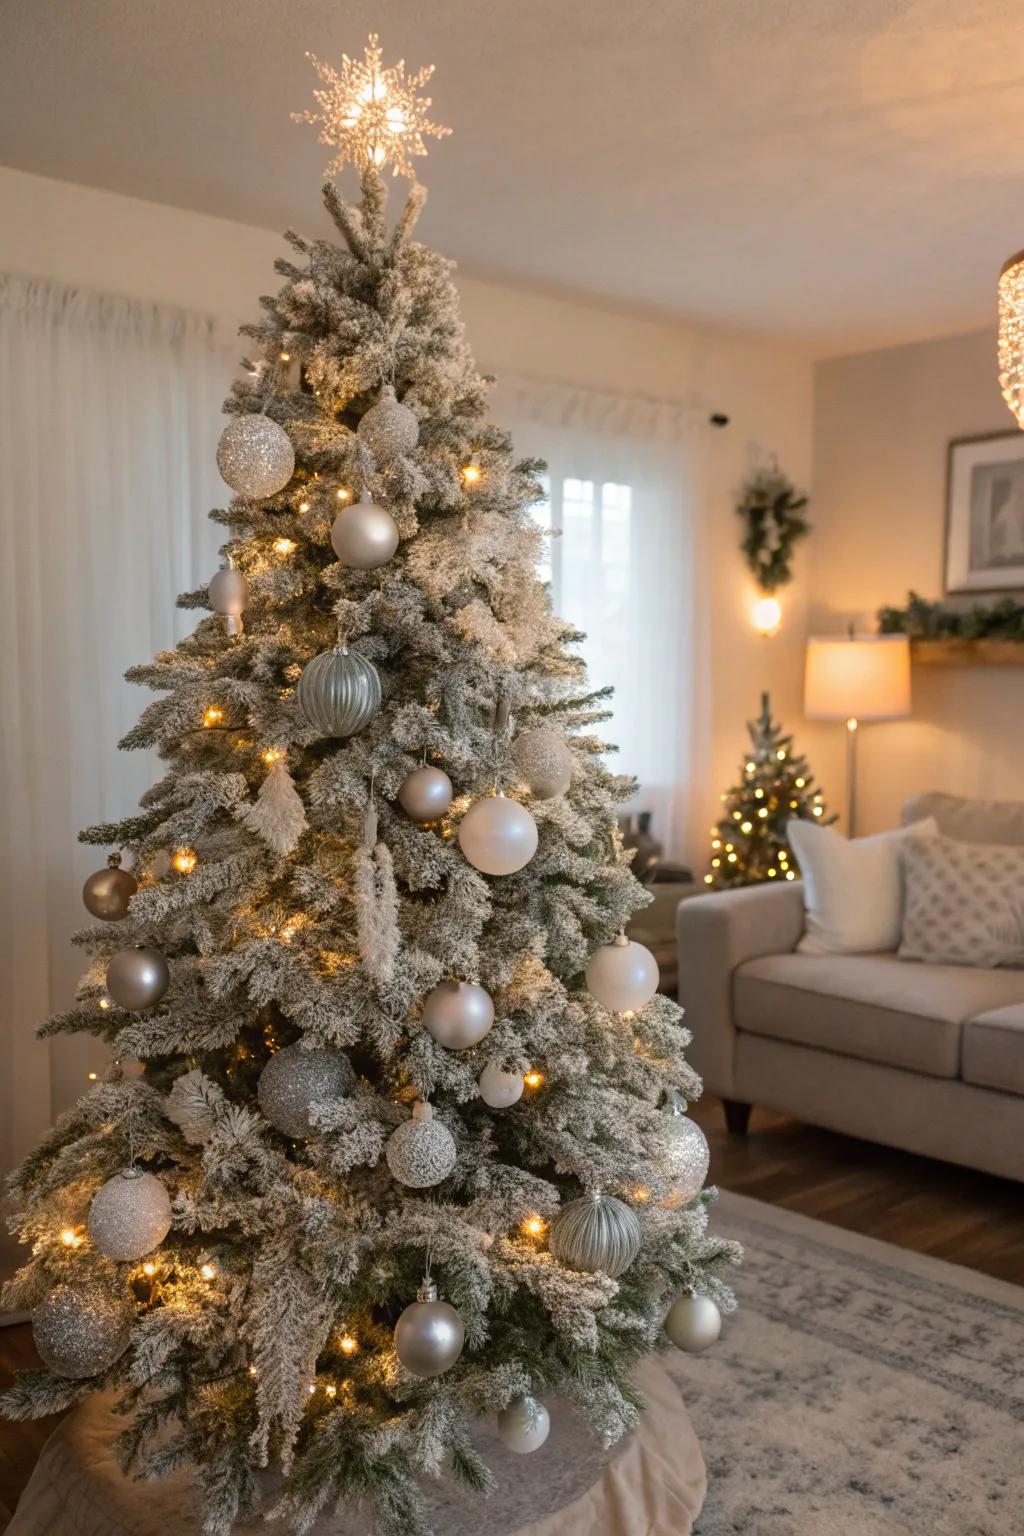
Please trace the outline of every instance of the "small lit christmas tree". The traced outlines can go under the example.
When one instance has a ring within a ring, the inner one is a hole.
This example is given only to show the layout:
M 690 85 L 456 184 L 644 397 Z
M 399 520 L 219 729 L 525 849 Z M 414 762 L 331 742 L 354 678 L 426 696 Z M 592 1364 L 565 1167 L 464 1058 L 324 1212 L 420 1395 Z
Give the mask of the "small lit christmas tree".
M 710 868 L 703 881 L 712 888 L 723 889 L 752 884 L 771 879 L 797 879 L 799 866 L 787 842 L 786 826 L 793 817 L 828 824 L 837 818 L 830 816 L 805 756 L 794 750 L 793 739 L 772 717 L 768 693 L 763 693 L 759 718 L 747 724 L 752 746 L 743 763 L 739 782 L 722 795 L 723 813 L 712 829 Z

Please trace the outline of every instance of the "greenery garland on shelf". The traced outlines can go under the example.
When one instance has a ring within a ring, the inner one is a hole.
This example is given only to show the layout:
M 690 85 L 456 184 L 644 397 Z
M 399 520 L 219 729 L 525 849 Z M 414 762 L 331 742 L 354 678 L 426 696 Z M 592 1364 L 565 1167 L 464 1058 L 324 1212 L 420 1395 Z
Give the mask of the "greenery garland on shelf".
M 948 607 L 939 602 L 929 602 L 911 590 L 905 607 L 885 606 L 878 610 L 878 624 L 880 633 L 904 633 L 915 639 L 957 638 L 970 640 L 1001 639 L 1024 643 L 1024 606 L 1008 596 L 990 605 L 977 604 L 961 609 Z
M 741 546 L 748 565 L 763 592 L 774 592 L 792 579 L 791 563 L 795 545 L 810 532 L 810 525 L 803 513 L 808 503 L 807 495 L 799 491 L 774 462 L 755 471 L 744 486 L 736 511 L 744 521 L 745 531 Z

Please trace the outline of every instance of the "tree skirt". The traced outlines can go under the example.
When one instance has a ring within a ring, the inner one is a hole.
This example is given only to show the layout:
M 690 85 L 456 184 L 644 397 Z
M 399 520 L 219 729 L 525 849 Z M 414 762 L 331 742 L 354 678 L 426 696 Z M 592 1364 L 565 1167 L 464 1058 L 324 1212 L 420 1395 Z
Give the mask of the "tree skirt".
M 445 1536 L 571 1536 L 688 1536 L 704 1499 L 706 1484 L 702 1454 L 678 1389 L 657 1360 L 647 1360 L 634 1378 L 648 1405 L 635 1435 L 606 1452 L 565 1404 L 553 1404 L 550 1439 L 540 1451 L 521 1457 L 503 1449 L 492 1423 L 481 1421 L 475 1441 L 496 1476 L 497 1491 L 485 1500 L 449 1483 L 426 1485 L 426 1500 L 433 1525 Z M 95 1396 L 75 1409 L 52 1434 L 7 1530 L 9 1536 L 195 1536 L 200 1528 L 186 1471 L 156 1483 L 139 1483 L 123 1477 L 113 1453 L 113 1441 L 125 1422 L 111 1414 L 109 1397 Z M 317 1524 L 317 1536 L 369 1536 L 373 1520 L 366 1511 Z M 237 1526 L 238 1536 L 267 1536 L 286 1527 L 258 1522 Z

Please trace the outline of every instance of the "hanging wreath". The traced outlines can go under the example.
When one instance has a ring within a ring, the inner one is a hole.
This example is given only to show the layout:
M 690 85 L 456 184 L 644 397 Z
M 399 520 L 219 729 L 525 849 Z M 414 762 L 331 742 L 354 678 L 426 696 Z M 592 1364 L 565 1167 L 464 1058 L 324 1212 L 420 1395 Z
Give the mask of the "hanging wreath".
M 736 510 L 744 521 L 745 533 L 741 545 L 748 565 L 763 592 L 772 592 L 786 584 L 792 577 L 791 562 L 795 545 L 810 532 L 810 525 L 803 514 L 808 502 L 806 494 L 798 492 L 790 480 L 774 464 L 756 471 L 746 483 Z

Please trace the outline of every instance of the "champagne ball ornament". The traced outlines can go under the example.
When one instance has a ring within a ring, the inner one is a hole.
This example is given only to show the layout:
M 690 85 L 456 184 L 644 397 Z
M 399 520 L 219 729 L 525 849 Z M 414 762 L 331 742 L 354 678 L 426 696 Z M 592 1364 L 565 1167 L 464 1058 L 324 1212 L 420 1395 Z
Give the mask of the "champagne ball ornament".
M 717 1341 L 721 1331 L 722 1322 L 721 1313 L 710 1297 L 685 1292 L 673 1302 L 666 1316 L 664 1326 L 667 1335 L 673 1344 L 688 1353 L 698 1353 L 708 1348 Z
M 461 1355 L 465 1338 L 465 1327 L 459 1314 L 453 1306 L 439 1299 L 436 1285 L 427 1278 L 419 1289 L 416 1301 L 405 1308 L 398 1320 L 393 1334 L 398 1359 L 411 1374 L 424 1379 L 436 1377 L 449 1369 Z
M 592 1273 L 602 1272 L 616 1279 L 629 1268 L 639 1252 L 641 1244 L 641 1231 L 636 1215 L 630 1207 L 615 1197 L 596 1192 L 570 1202 L 560 1210 L 551 1223 L 549 1247 L 554 1257 L 569 1268 Z
M 33 1341 L 45 1367 L 55 1375 L 70 1379 L 85 1379 L 105 1371 L 121 1357 L 129 1342 L 130 1311 L 127 1299 L 120 1301 L 95 1288 L 66 1284 L 58 1287 L 35 1311 L 32 1318 Z
M 453 797 L 453 786 L 447 774 L 439 768 L 424 764 L 407 775 L 400 786 L 397 797 L 400 804 L 412 820 L 421 823 L 429 823 L 440 819 L 450 807 Z
M 660 1162 L 662 1170 L 672 1181 L 672 1190 L 664 1204 L 671 1209 L 686 1204 L 696 1196 L 704 1186 L 710 1164 L 710 1151 L 707 1140 L 699 1125 L 688 1117 L 684 1100 L 677 1091 L 669 1095 L 665 1110 L 665 1136 Z
M 506 1448 L 518 1454 L 527 1454 L 539 1449 L 547 1440 L 550 1430 L 550 1418 L 547 1408 L 537 1399 L 527 1394 L 512 1400 L 507 1407 L 498 1414 L 498 1433 Z
M 634 1011 L 643 1007 L 656 994 L 659 978 L 658 964 L 648 949 L 620 933 L 611 944 L 600 947 L 590 959 L 585 972 L 587 987 L 596 1000 L 612 1012 Z
M 297 684 L 296 699 L 304 715 L 323 737 L 345 738 L 356 734 L 366 726 L 380 707 L 382 695 L 380 677 L 373 663 L 359 653 L 340 645 L 330 651 L 319 654 L 306 665 Z
M 500 795 L 481 798 L 469 810 L 459 824 L 458 838 L 461 849 L 470 864 L 486 875 L 509 875 L 525 867 L 536 851 L 538 843 L 538 831 L 536 823 L 527 809 L 516 801 Z
M 243 574 L 228 564 L 219 569 L 210 580 L 208 587 L 208 600 L 212 611 L 226 616 L 226 628 L 229 635 L 241 634 L 243 630 L 242 615 L 248 603 L 248 586 Z
M 377 402 L 359 420 L 357 431 L 361 441 L 377 460 L 386 461 L 411 451 L 418 443 L 419 431 L 417 419 L 411 410 L 397 400 L 395 390 L 391 385 L 384 385 Z
M 87 878 L 83 886 L 82 896 L 85 907 L 92 916 L 103 921 L 120 921 L 127 915 L 130 900 L 137 890 L 137 882 L 132 874 L 120 868 L 121 855 L 113 852 L 108 858 L 107 867 L 95 872 Z
M 136 1011 L 153 1006 L 160 1001 L 166 992 L 170 981 L 170 972 L 166 957 L 157 949 L 150 946 L 140 946 L 117 952 L 109 961 L 106 974 L 106 988 L 111 998 L 119 1007 L 131 1011 Z
M 426 1188 L 438 1184 L 450 1175 L 456 1165 L 457 1153 L 454 1140 L 445 1126 L 433 1118 L 432 1106 L 426 1103 L 418 1103 L 413 1107 L 412 1118 L 398 1127 L 389 1138 L 385 1148 L 385 1157 L 392 1175 L 402 1184 L 411 1188 Z
M 573 764 L 572 756 L 564 741 L 552 731 L 540 727 L 522 732 L 512 745 L 512 756 L 521 775 L 537 799 L 549 799 L 565 794 L 571 783 Z
M 224 429 L 219 440 L 216 457 L 219 472 L 229 487 L 240 495 L 256 500 L 274 495 L 288 484 L 294 471 L 295 461 L 294 451 L 288 433 L 268 416 L 261 414 L 235 416 Z
M 88 1223 L 90 1235 L 96 1249 L 107 1257 L 117 1261 L 131 1261 L 141 1259 L 158 1247 L 170 1230 L 172 1218 L 170 1198 L 163 1183 L 151 1173 L 132 1167 L 115 1175 L 102 1186 L 92 1201 Z
M 331 542 L 339 561 L 352 569 L 371 570 L 383 566 L 394 556 L 399 540 L 399 530 L 393 518 L 386 508 L 375 503 L 365 490 L 360 501 L 341 509 L 336 516 L 332 527 Z
M 309 1114 L 314 1104 L 346 1096 L 355 1085 L 355 1074 L 347 1058 L 340 1051 L 328 1048 L 307 1049 L 297 1042 L 278 1050 L 263 1067 L 257 1086 L 257 1096 L 261 1111 L 276 1129 L 289 1137 L 306 1138 L 316 1134 Z
M 486 990 L 475 983 L 449 980 L 441 983 L 427 995 L 422 1016 L 422 1025 L 436 1041 L 448 1050 L 461 1051 L 478 1044 L 491 1030 L 494 1020 L 494 1004 Z
M 505 1071 L 489 1061 L 481 1073 L 478 1084 L 481 1099 L 491 1108 L 500 1109 L 510 1107 L 522 1098 L 525 1086 L 523 1076 L 519 1073 Z

